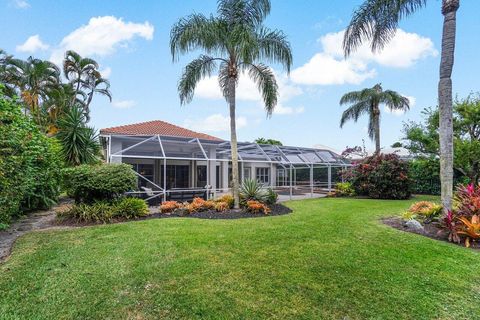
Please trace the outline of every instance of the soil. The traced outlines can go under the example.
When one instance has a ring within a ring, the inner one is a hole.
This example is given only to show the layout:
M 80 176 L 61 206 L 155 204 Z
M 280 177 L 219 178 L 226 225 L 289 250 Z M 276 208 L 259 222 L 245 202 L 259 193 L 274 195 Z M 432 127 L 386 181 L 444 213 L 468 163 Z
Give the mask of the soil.
M 424 228 L 423 232 L 412 230 L 406 227 L 404 220 L 399 217 L 388 217 L 390 218 L 381 219 L 383 223 L 389 226 L 402 231 L 407 232 L 418 234 L 434 239 L 451 243 L 448 239 L 448 231 L 443 228 L 437 223 L 434 222 L 430 223 L 422 224 Z M 470 241 L 470 248 L 480 250 L 480 242 L 476 241 Z M 461 244 L 453 243 L 459 245 L 464 246 L 463 241 Z

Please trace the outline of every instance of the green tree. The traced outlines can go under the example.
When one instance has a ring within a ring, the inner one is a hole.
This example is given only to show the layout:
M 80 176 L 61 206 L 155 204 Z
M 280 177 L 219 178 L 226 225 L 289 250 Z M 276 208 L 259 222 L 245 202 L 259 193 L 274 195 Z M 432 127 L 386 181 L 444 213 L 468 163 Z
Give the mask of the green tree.
M 111 100 L 112 98 L 110 90 L 110 84 L 108 80 L 102 77 L 101 73 L 99 71 L 99 66 L 97 62 L 90 58 L 84 58 L 74 51 L 70 50 L 65 53 L 65 58 L 63 62 L 63 69 L 65 77 L 69 80 L 76 95 L 72 96 L 72 104 L 79 98 L 79 94 L 82 99 L 82 106 L 88 122 L 90 118 L 89 113 L 89 107 L 93 98 L 94 94 L 98 93 L 107 97 Z
M 258 144 L 263 144 L 274 145 L 283 146 L 282 142 L 278 140 L 272 139 L 268 139 L 261 137 L 253 141 Z
M 405 111 L 409 109 L 409 99 L 392 90 L 383 90 L 381 84 L 377 84 L 373 87 L 364 89 L 360 91 L 355 91 L 344 94 L 340 101 L 340 105 L 350 104 L 349 108 L 343 112 L 340 123 L 341 128 L 348 120 L 352 120 L 356 123 L 361 115 L 368 115 L 369 119 L 368 130 L 369 138 L 375 141 L 376 153 L 380 153 L 380 105 L 383 104 L 387 106 L 390 110 L 403 110 Z
M 460 99 L 455 100 L 453 108 L 454 150 L 454 169 L 470 179 L 471 183 L 478 183 L 480 175 L 480 95 L 476 94 Z M 404 126 L 405 142 L 405 147 L 419 156 L 434 158 L 438 158 L 440 154 L 439 135 L 439 107 L 435 108 L 426 108 L 422 113 L 425 119 L 423 123 L 413 122 L 406 123 Z
M 58 124 L 59 129 L 56 135 L 62 146 L 62 153 L 65 161 L 68 165 L 75 166 L 83 164 L 93 164 L 99 162 L 100 148 L 96 131 L 92 128 L 87 126 L 86 123 L 85 115 L 81 106 L 75 105 L 69 109 L 59 121 Z
M 456 13 L 460 5 L 460 0 L 442 0 L 441 11 L 444 17 L 440 69 L 440 78 L 438 88 L 438 96 L 440 115 L 439 135 L 441 170 L 441 195 L 443 207 L 447 210 L 451 209 L 453 192 L 453 134 L 452 119 L 453 115 L 452 104 L 452 85 L 451 74 L 453 70 L 456 29 Z M 343 44 L 345 56 L 349 56 L 354 51 L 365 41 L 371 41 L 371 51 L 377 51 L 382 49 L 394 35 L 400 20 L 409 16 L 426 5 L 427 0 L 367 0 L 355 11 L 345 33 Z
M 270 11 L 270 0 L 218 0 L 217 16 L 206 16 L 196 13 L 181 19 L 174 25 L 171 31 L 170 46 L 174 62 L 181 55 L 199 49 L 205 52 L 186 66 L 179 82 L 178 87 L 181 103 L 185 104 L 192 100 L 197 83 L 203 78 L 211 75 L 218 69 L 218 78 L 220 87 L 229 106 L 230 116 L 232 174 L 233 176 L 233 192 L 235 203 L 235 209 L 239 207 L 238 153 L 235 116 L 236 112 L 236 89 L 240 75 L 244 72 L 256 83 L 262 96 L 267 114 L 271 115 L 277 103 L 278 97 L 278 86 L 273 71 L 261 61 L 281 64 L 289 73 L 292 62 L 292 57 L 290 45 L 282 31 L 269 29 L 263 26 L 263 22 Z

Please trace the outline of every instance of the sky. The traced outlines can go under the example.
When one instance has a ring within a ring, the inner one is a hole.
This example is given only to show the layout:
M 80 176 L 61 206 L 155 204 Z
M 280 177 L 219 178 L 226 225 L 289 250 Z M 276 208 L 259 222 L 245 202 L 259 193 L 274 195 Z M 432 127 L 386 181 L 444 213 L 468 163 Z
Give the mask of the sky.
M 257 88 L 247 76 L 242 76 L 237 91 L 237 124 L 239 141 L 251 141 L 259 137 L 278 139 L 286 145 L 310 147 L 320 144 L 341 151 L 350 146 L 361 145 L 364 138 L 367 148 L 373 148 L 373 143 L 368 139 L 366 118 L 339 127 L 340 118 L 345 106 L 339 106 L 339 100 L 344 93 L 361 89 L 381 83 L 384 89 L 395 90 L 410 99 L 411 109 L 405 113 L 394 113 L 382 108 L 381 129 L 383 148 L 402 139 L 403 122 L 420 121 L 422 108 L 436 105 L 443 18 L 440 11 L 441 0 L 430 0 L 425 8 L 400 23 L 395 37 L 381 52 L 373 54 L 366 46 L 362 47 L 348 60 L 343 59 L 341 48 L 343 31 L 349 23 L 353 10 L 361 4 L 361 0 L 328 1 L 324 0 L 272 0 L 272 10 L 264 24 L 270 28 L 283 30 L 292 46 L 293 64 L 289 75 L 278 65 L 272 65 L 279 85 L 279 102 L 272 117 L 267 118 Z M 33 57 L 50 60 L 60 64 L 65 51 L 72 49 L 99 62 L 102 74 L 110 80 L 113 102 L 102 96 L 96 96 L 91 106 L 91 124 L 97 129 L 151 120 L 162 120 L 229 140 L 228 107 L 220 93 L 216 76 L 203 80 L 198 84 L 194 100 L 189 104 L 181 107 L 177 89 L 177 84 L 185 65 L 199 55 L 201 51 L 192 52 L 173 63 L 169 47 L 170 28 L 181 18 L 195 12 L 210 15 L 216 11 L 216 0 L 155 1 L 29 0 L 0 0 L 0 48 L 19 58 Z M 454 96 L 462 97 L 479 90 L 480 61 L 477 56 L 480 48 L 479 34 L 480 30 L 480 0 L 463 0 L 457 15 L 457 37 L 453 78 Z

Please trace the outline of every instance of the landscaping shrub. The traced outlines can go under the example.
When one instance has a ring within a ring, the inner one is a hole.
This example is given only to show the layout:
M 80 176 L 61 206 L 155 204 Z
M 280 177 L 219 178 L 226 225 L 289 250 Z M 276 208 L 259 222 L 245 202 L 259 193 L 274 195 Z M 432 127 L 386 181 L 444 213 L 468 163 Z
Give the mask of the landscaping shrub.
M 129 219 L 140 217 L 148 215 L 149 211 L 147 203 L 142 199 L 130 197 L 125 197 L 113 203 L 114 212 L 114 216 Z
M 217 201 L 215 204 L 215 211 L 220 212 L 224 212 L 231 208 L 229 203 L 221 201 Z
M 336 184 L 334 192 L 335 196 L 340 197 L 351 197 L 355 195 L 355 190 L 350 182 L 341 182 Z
M 475 240 L 476 241 L 480 239 L 480 186 L 471 184 L 467 185 L 462 185 L 458 186 L 454 196 L 454 208 L 447 213 L 443 219 L 445 227 L 450 230 L 449 240 L 455 242 L 460 243 L 463 239 L 466 247 L 470 246 L 470 241 Z
M 245 179 L 241 185 L 240 190 L 240 195 L 242 202 L 246 202 L 250 200 L 253 200 L 263 202 L 265 201 L 265 191 L 263 190 L 261 185 L 257 180 L 253 179 Z
M 91 203 L 95 201 L 107 200 L 110 201 L 115 199 L 126 192 L 136 189 L 137 181 L 137 176 L 129 164 L 103 164 L 101 165 L 84 165 L 63 169 L 63 184 L 65 189 L 69 196 L 73 197 L 77 203 L 82 202 Z
M 180 208 L 182 207 L 182 203 L 175 201 L 165 201 L 161 203 L 160 208 L 161 213 L 170 213 L 174 211 L 175 209 Z
M 67 210 L 58 212 L 58 216 L 61 218 L 68 218 L 73 219 L 78 222 L 100 222 L 105 223 L 112 222 L 115 218 L 128 219 L 132 219 L 148 215 L 148 207 L 145 201 L 137 198 L 126 197 L 115 201 L 96 201 L 92 203 L 83 203 L 75 204 L 68 208 Z
M 224 202 L 228 204 L 228 208 L 233 208 L 234 206 L 234 198 L 233 196 L 229 194 L 226 194 L 214 200 L 216 202 Z
M 57 141 L 44 135 L 31 119 L 22 114 L 21 106 L 18 102 L 2 97 L 0 88 L 0 208 L 0 224 L 7 225 L 13 217 L 19 216 L 24 211 L 49 208 L 58 200 L 60 179 L 60 171 L 63 165 L 60 153 L 60 147 Z
M 247 210 L 248 211 L 255 214 L 260 213 L 267 215 L 271 212 L 270 208 L 265 204 L 259 201 L 254 200 L 250 200 L 246 202 L 246 206 Z
M 264 199 L 266 204 L 269 205 L 273 205 L 277 202 L 278 198 L 278 194 L 272 189 L 274 188 L 268 188 L 265 193 L 265 195 Z
M 409 176 L 412 181 L 412 192 L 418 194 L 426 194 L 439 195 L 441 190 L 440 177 L 440 164 L 438 159 L 428 158 L 421 158 L 410 161 L 409 170 Z
M 409 210 L 408 210 L 401 215 L 404 220 L 408 220 L 415 219 L 419 221 L 426 223 L 438 218 L 442 212 L 442 206 L 433 202 L 427 201 L 420 201 L 415 203 L 410 206 Z
M 379 154 L 365 159 L 361 162 L 350 168 L 344 172 L 344 178 L 352 184 L 356 194 L 366 196 L 377 199 L 406 199 L 410 197 L 411 193 L 411 181 L 408 176 L 408 163 L 399 159 L 398 155 L 392 154 Z

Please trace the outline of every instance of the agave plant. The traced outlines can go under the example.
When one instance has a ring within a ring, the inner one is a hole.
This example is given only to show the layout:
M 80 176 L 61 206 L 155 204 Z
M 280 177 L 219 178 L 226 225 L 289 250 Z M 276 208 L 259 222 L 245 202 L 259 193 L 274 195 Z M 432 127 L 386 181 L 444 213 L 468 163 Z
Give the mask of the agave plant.
M 265 202 L 266 194 L 261 185 L 257 180 L 253 179 L 245 179 L 242 184 L 240 188 L 240 194 L 242 201 L 256 200 L 257 201 Z

